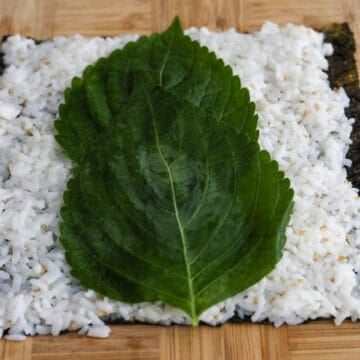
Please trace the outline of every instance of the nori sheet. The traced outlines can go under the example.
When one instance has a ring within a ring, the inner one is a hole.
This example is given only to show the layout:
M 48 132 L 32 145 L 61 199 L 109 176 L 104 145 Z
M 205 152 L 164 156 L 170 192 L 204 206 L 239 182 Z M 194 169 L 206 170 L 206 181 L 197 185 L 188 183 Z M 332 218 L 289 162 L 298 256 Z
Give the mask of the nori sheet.
M 350 104 L 345 110 L 346 116 L 355 120 L 351 135 L 352 143 L 346 156 L 352 161 L 352 165 L 346 169 L 348 179 L 352 184 L 360 193 L 360 95 L 359 78 L 356 65 L 355 54 L 356 47 L 354 37 L 352 31 L 347 23 L 333 23 L 321 29 L 325 35 L 325 41 L 331 43 L 334 49 L 333 54 L 327 58 L 329 63 L 328 74 L 330 85 L 333 88 L 343 87 L 347 94 L 350 100 Z
M 325 36 L 325 41 L 331 43 L 334 49 L 333 55 L 326 57 L 329 63 L 328 74 L 330 85 L 332 89 L 343 87 L 349 97 L 350 101 L 349 107 L 345 109 L 346 116 L 355 119 L 351 135 L 352 144 L 350 145 L 347 157 L 352 160 L 352 165 L 347 170 L 347 176 L 352 185 L 360 191 L 360 95 L 359 80 L 355 57 L 356 46 L 354 37 L 352 31 L 347 23 L 333 23 L 322 28 L 319 31 L 323 32 Z M 135 324 L 143 324 L 142 322 L 136 321 L 128 321 L 121 319 L 113 319 L 107 317 L 103 319 L 107 325 L 116 324 L 128 325 Z M 250 315 L 242 319 L 235 315 L 227 322 L 238 323 L 244 322 L 252 323 Z M 3 57 L 4 54 L 0 50 L 0 77 L 6 67 Z M 272 325 L 267 319 L 256 323 Z M 9 36 L 9 35 L 1 37 L 0 44 Z M 33 39 L 38 44 L 43 42 Z M 208 325 L 202 322 L 201 325 Z

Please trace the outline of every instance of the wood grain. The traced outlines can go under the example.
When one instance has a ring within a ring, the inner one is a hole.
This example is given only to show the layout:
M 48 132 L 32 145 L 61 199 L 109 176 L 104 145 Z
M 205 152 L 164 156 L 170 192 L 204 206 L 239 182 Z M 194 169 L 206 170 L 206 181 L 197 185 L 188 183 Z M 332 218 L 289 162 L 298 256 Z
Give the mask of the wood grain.
M 244 324 L 226 324 L 221 327 L 214 328 L 206 326 L 195 328 L 180 326 L 163 327 L 148 325 L 122 325 L 112 326 L 112 332 L 110 337 L 105 339 L 96 339 L 78 336 L 75 332 L 64 334 L 59 337 L 37 336 L 20 343 L 7 341 L 0 341 L 0 360 L 98 360 L 132 359 L 151 360 L 236 360 L 240 359 L 259 360 L 274 360 L 351 359 L 360 359 L 360 323 L 346 322 L 337 327 L 331 321 L 318 321 L 298 326 L 283 326 L 277 329 L 270 325 Z
M 74 333 L 70 333 L 57 337 L 36 336 L 20 343 L 4 341 L 0 341 L 0 360 L 33 360 L 102 359 L 185 360 L 290 359 L 360 359 L 360 323 L 347 322 L 336 328 L 331 321 L 318 321 L 299 326 L 284 326 L 277 329 L 268 325 L 244 324 L 227 324 L 220 328 L 214 328 L 203 326 L 196 328 L 177 326 L 167 327 L 138 325 L 112 326 L 111 336 L 106 339 L 96 339 L 81 337 Z M 312 26 L 316 28 L 331 22 L 348 22 L 354 32 L 358 48 L 360 47 L 360 0 L 305 0 L 301 1 L 269 0 L 120 0 L 0 0 L 0 35 L 19 33 L 39 39 L 46 39 L 58 35 L 66 35 L 80 33 L 87 36 L 106 35 L 134 32 L 142 34 L 162 30 L 167 27 L 175 15 L 181 16 L 184 27 L 197 26 L 206 26 L 214 30 L 222 30 L 232 27 L 242 31 L 259 29 L 266 19 L 282 24 L 290 22 Z M 357 51 L 357 62 L 360 69 L 360 52 Z

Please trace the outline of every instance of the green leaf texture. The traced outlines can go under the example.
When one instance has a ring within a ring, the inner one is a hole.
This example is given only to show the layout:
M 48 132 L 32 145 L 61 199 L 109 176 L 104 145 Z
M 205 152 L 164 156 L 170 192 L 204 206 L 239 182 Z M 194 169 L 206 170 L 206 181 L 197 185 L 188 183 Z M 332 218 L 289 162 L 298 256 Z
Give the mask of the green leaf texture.
M 86 69 L 82 78 L 75 78 L 65 93 L 65 103 L 60 106 L 56 138 L 66 154 L 74 161 L 73 177 L 68 183 L 61 212 L 61 240 L 74 277 L 78 278 L 81 284 L 111 298 L 131 303 L 160 300 L 187 312 L 196 326 L 202 312 L 211 306 L 234 295 L 251 286 L 272 270 L 280 259 L 285 241 L 285 229 L 291 213 L 293 192 L 288 181 L 268 153 L 259 149 L 255 105 L 250 101 L 247 89 L 242 88 L 238 77 L 233 76 L 231 69 L 207 49 L 183 34 L 180 21 L 176 18 L 170 28 L 162 33 L 140 38 Z

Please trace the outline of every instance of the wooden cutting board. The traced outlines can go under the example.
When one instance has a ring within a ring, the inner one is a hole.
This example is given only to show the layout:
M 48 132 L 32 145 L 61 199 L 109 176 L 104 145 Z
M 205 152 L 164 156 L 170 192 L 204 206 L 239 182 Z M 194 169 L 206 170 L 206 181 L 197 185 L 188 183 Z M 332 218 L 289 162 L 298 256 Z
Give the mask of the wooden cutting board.
M 57 360 L 134 359 L 189 360 L 288 359 L 360 359 L 360 322 L 354 323 L 347 322 L 337 327 L 330 321 L 316 321 L 300 326 L 286 326 L 276 329 L 269 325 L 245 324 L 227 324 L 219 328 L 204 326 L 193 328 L 182 326 L 160 327 L 162 326 L 130 325 L 113 326 L 111 336 L 106 339 L 95 339 L 78 336 L 75 332 L 56 337 L 37 336 L 20 343 L 0 341 L 0 360 Z M 317 27 L 333 22 L 348 22 L 354 32 L 358 48 L 360 48 L 360 0 L 304 0 L 300 1 L 270 0 L 118 0 L 0 0 L 0 35 L 19 33 L 39 39 L 44 39 L 59 35 L 67 35 L 78 33 L 89 36 L 135 32 L 143 34 L 166 29 L 175 15 L 179 15 L 185 28 L 192 26 L 206 26 L 214 30 L 221 30 L 233 27 L 241 31 L 258 29 L 266 19 L 282 24 L 290 22 Z M 357 64 L 360 69 L 360 51 L 357 51 Z

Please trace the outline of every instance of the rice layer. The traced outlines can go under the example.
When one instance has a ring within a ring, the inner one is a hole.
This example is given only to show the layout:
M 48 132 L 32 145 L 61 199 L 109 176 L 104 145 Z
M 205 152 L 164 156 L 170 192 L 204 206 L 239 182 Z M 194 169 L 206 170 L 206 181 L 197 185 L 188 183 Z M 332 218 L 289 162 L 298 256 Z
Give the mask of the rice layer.
M 242 318 L 249 315 L 252 321 L 268 320 L 278 326 L 284 323 L 293 324 L 321 317 L 334 317 L 337 324 L 349 316 L 355 321 L 360 315 L 359 287 L 356 274 L 360 266 L 360 201 L 355 190 L 347 181 L 344 167 L 351 164 L 346 158 L 352 121 L 343 114 L 349 101 L 343 90 L 331 91 L 325 72 L 328 65 L 325 56 L 332 52 L 331 45 L 323 43 L 323 35 L 305 27 L 290 25 L 282 28 L 267 22 L 260 32 L 240 35 L 233 30 L 222 33 L 211 32 L 205 28 L 188 30 L 188 34 L 213 51 L 233 68 L 234 73 L 240 76 L 243 85 L 249 88 L 258 113 L 261 147 L 269 151 L 290 180 L 295 191 L 295 209 L 287 230 L 287 241 L 282 259 L 274 271 L 254 286 L 232 298 L 211 308 L 200 319 L 211 324 L 224 322 L 235 314 Z M 58 105 L 63 101 L 63 93 L 74 75 L 80 76 L 85 66 L 138 37 L 134 35 L 109 38 L 58 37 L 53 40 L 37 44 L 32 40 L 16 36 L 9 37 L 2 45 L 6 69 L 0 80 L 0 204 L 1 208 L 0 227 L 0 337 L 6 334 L 9 339 L 22 339 L 21 335 L 48 334 L 58 335 L 61 331 L 69 329 L 93 336 L 107 336 L 109 331 L 103 324 L 104 319 L 136 320 L 154 323 L 189 323 L 187 316 L 181 311 L 159 303 L 129 305 L 107 299 L 81 287 L 70 275 L 58 237 L 59 211 L 71 166 L 54 139 L 53 123 L 56 118 Z

